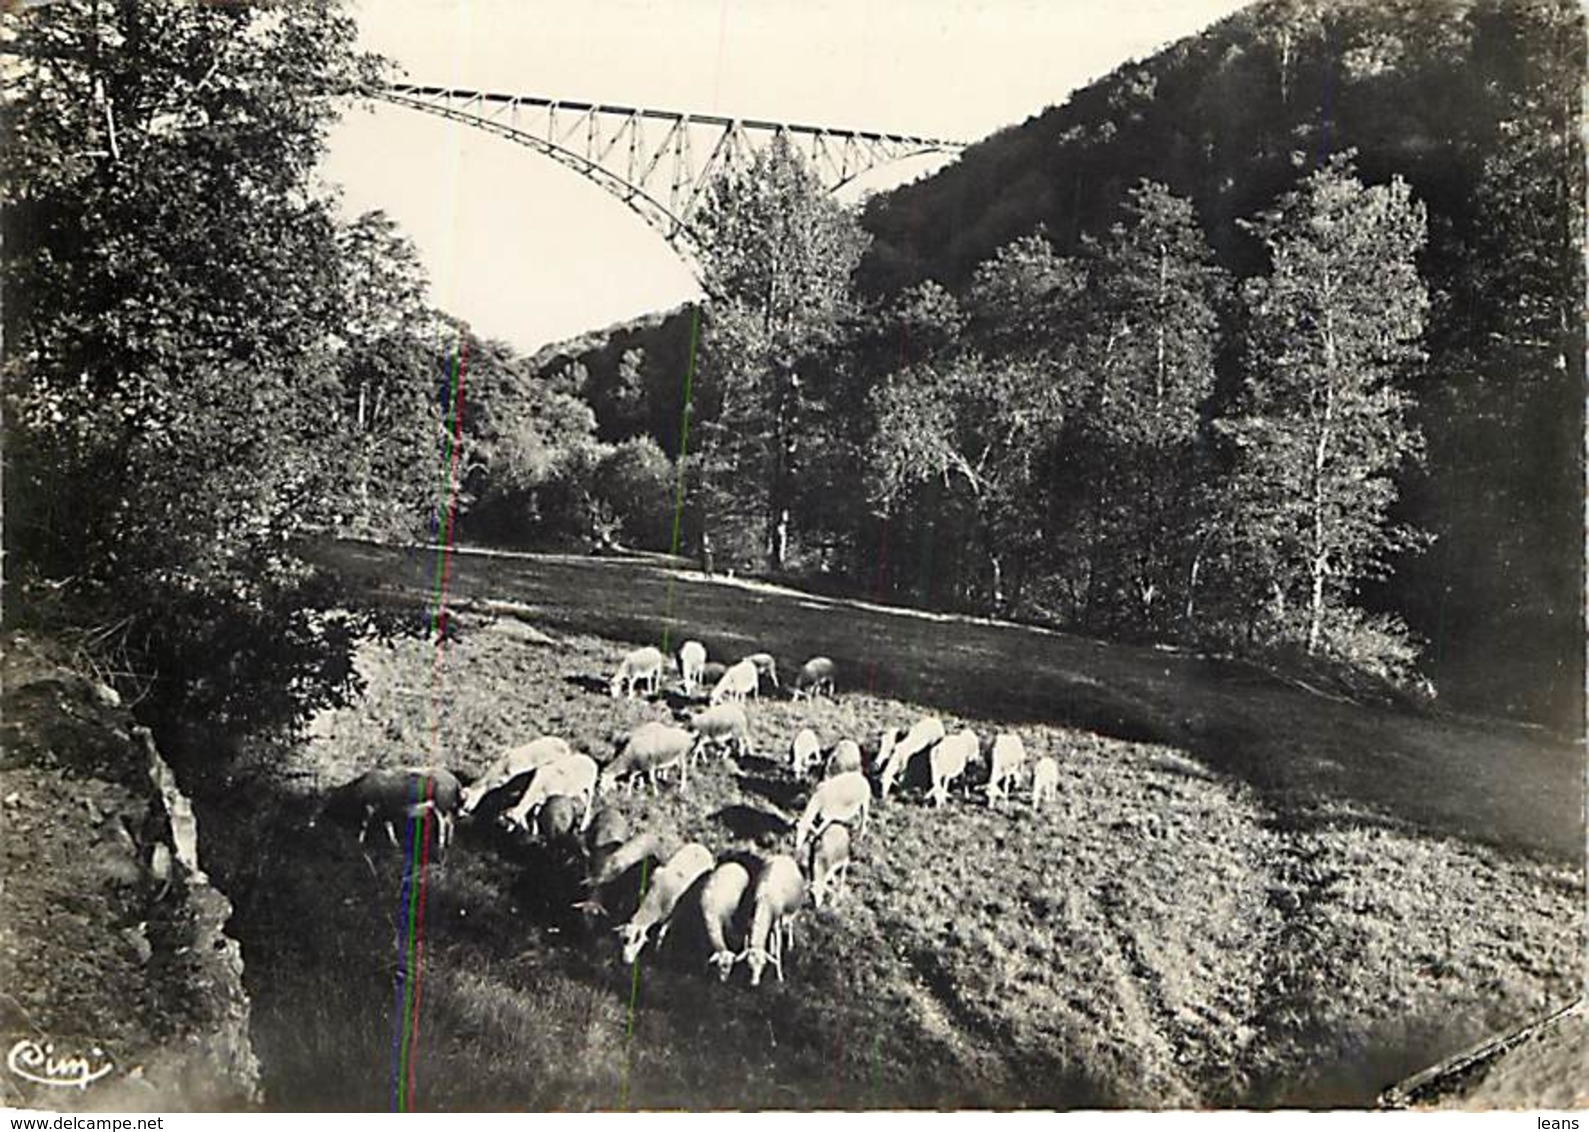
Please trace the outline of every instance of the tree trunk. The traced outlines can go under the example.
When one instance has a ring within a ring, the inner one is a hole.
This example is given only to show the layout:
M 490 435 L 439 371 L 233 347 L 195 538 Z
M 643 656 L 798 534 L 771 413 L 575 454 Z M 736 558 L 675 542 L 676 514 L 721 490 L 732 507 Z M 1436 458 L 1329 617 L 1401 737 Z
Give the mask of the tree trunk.
M 790 510 L 786 507 L 779 510 L 774 533 L 773 559 L 771 564 L 773 572 L 781 572 L 784 568 L 787 561 L 789 536 L 790 516 Z
M 1195 600 L 1202 560 L 1202 551 L 1200 547 L 1194 554 L 1189 568 L 1187 593 L 1183 608 L 1183 626 L 1182 633 L 1183 639 L 1189 639 L 1194 620 Z
M 1324 511 L 1324 476 L 1333 421 L 1334 399 L 1335 353 L 1332 320 L 1327 314 L 1324 338 L 1325 362 L 1325 404 L 1314 455 L 1313 480 L 1313 535 L 1310 559 L 1311 591 L 1306 651 L 1310 656 L 1315 654 L 1321 634 L 1325 591 L 1325 577 L 1329 570 Z

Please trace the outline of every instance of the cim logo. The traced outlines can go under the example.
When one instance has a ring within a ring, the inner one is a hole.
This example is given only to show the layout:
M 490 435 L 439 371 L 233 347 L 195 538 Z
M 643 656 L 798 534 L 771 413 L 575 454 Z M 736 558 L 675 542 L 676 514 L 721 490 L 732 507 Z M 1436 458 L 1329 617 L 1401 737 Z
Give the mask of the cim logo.
M 114 1065 L 99 1047 L 92 1048 L 86 1056 L 78 1054 L 57 1055 L 53 1044 L 25 1038 L 16 1042 L 9 1050 L 6 1061 L 7 1068 L 18 1077 L 36 1084 L 52 1087 L 76 1087 L 83 1090 L 112 1072 Z

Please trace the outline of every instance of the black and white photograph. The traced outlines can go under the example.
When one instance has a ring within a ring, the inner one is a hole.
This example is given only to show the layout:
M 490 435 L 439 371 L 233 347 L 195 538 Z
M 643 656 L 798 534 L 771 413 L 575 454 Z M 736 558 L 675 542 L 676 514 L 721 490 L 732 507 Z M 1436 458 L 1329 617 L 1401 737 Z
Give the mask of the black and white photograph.
M 1572 1129 L 1589 1103 L 1585 696 L 1585 10 L 1568 0 L 4 0 L 0 224 L 3 583 L 0 600 L 0 1109 L 50 1113 L 948 1112 L 1526 1112 L 1529 1127 Z

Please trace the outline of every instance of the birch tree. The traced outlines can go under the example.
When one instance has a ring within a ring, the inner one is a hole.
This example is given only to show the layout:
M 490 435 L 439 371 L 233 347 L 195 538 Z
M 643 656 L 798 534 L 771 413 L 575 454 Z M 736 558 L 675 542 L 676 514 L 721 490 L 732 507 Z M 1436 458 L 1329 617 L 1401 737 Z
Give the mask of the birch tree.
M 1393 555 L 1418 543 L 1417 533 L 1391 525 L 1388 514 L 1397 497 L 1396 472 L 1422 452 L 1422 437 L 1409 419 L 1410 398 L 1403 387 L 1424 358 L 1420 342 L 1430 301 L 1416 261 L 1425 240 L 1426 214 L 1402 180 L 1366 187 L 1356 176 L 1348 156 L 1337 156 L 1251 225 L 1271 254 L 1272 272 L 1247 281 L 1244 294 L 1249 320 L 1246 385 L 1240 414 L 1223 423 L 1240 451 L 1233 489 L 1242 501 L 1239 538 L 1267 545 L 1267 553 L 1250 557 L 1270 564 L 1265 586 L 1273 620 L 1281 633 L 1298 635 L 1310 654 L 1320 651 L 1331 610 L 1350 607 L 1359 582 L 1386 573 Z

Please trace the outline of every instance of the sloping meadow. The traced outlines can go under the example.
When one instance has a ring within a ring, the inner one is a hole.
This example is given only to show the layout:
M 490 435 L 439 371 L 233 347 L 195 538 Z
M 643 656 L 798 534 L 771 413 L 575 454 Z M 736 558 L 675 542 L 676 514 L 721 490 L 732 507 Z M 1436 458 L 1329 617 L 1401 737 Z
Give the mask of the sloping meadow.
M 1251 789 L 1168 747 L 1118 741 L 1071 728 L 1019 726 L 1030 757 L 1055 756 L 1061 775 L 1058 799 L 1036 812 L 1025 798 L 995 809 L 973 788 L 939 811 L 911 784 L 875 806 L 842 899 L 820 912 L 806 908 L 783 981 L 750 989 L 742 966 L 721 985 L 687 923 L 632 968 L 622 966 L 608 925 L 589 931 L 570 910 L 579 893 L 577 865 L 507 839 L 487 822 L 465 823 L 446 861 L 425 867 L 420 947 L 406 949 L 399 849 L 329 829 L 306 841 L 280 836 L 292 804 L 245 821 L 262 854 L 291 854 L 245 920 L 257 1040 L 273 1105 L 387 1107 L 395 1034 L 412 1042 L 418 1108 L 1133 1107 L 1368 1104 L 1385 1085 L 1483 1035 L 1538 1015 L 1572 997 L 1581 942 L 1581 873 L 1453 841 L 1414 836 L 1349 813 L 1294 829 Z M 514 620 L 469 619 L 445 647 L 419 641 L 367 645 L 360 660 L 368 691 L 357 706 L 322 716 L 281 771 L 302 790 L 321 789 L 372 767 L 437 764 L 477 773 L 508 744 L 554 732 L 603 761 L 635 723 L 670 716 L 666 703 L 610 699 L 603 681 L 631 642 L 530 631 Z M 836 701 L 750 703 L 755 754 L 736 761 L 707 757 L 680 790 L 607 794 L 635 829 L 657 829 L 670 849 L 697 839 L 715 851 L 792 851 L 792 823 L 816 778 L 798 782 L 788 769 L 788 745 L 801 727 L 875 748 L 879 731 L 931 712 L 990 738 L 992 725 L 849 690 Z M 406 973 L 420 1005 L 410 1013 L 393 979 Z M 325 1061 L 340 1057 L 356 1064 L 338 1076 Z

